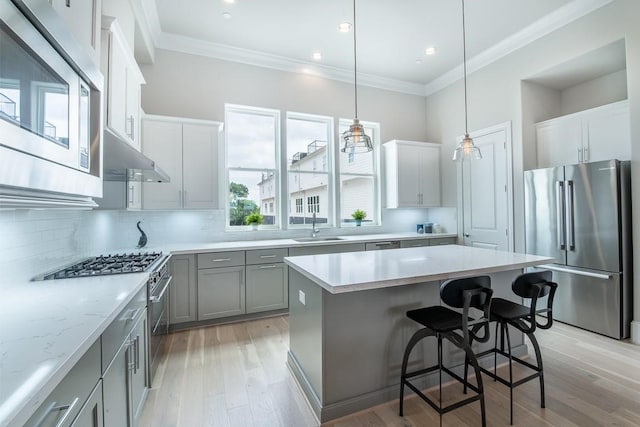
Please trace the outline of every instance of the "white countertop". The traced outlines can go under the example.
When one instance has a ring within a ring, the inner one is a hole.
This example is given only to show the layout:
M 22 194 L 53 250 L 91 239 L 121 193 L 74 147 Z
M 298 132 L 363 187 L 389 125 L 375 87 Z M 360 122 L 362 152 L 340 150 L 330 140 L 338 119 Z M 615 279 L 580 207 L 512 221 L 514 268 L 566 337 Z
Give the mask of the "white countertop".
M 48 395 L 103 332 L 116 316 L 145 284 L 148 277 L 148 273 L 138 273 L 75 279 L 38 281 L 21 281 L 2 284 L 0 303 L 0 426 L 22 426 Z M 145 249 L 177 254 L 284 247 L 345 244 L 376 241 L 455 237 L 455 234 L 444 234 L 393 233 L 383 234 L 340 236 L 341 240 L 322 241 L 322 234 L 317 241 L 301 242 L 291 239 L 255 240 L 208 243 L 196 243 L 165 245 Z
M 332 294 L 366 290 L 433 281 L 519 269 L 526 267 L 553 262 L 553 258 L 455 245 L 436 246 L 375 251 L 286 257 L 285 262 L 294 269 L 313 281 Z
M 137 273 L 85 278 L 28 282 L 2 289 L 0 301 L 0 426 L 22 426 L 45 399 L 133 297 L 145 285 L 148 278 L 148 273 Z
M 206 252 L 212 252 L 232 250 L 247 250 L 268 248 L 289 247 L 295 247 L 344 244 L 353 243 L 363 243 L 390 240 L 409 240 L 457 237 L 456 233 L 429 233 L 425 234 L 409 233 L 388 233 L 386 234 L 348 235 L 343 235 L 339 236 L 339 240 L 321 240 L 324 238 L 330 238 L 335 237 L 320 234 L 315 241 L 311 241 L 299 242 L 294 238 L 263 240 L 249 240 L 207 243 L 171 244 L 162 246 L 161 250 L 175 254 L 188 254 Z

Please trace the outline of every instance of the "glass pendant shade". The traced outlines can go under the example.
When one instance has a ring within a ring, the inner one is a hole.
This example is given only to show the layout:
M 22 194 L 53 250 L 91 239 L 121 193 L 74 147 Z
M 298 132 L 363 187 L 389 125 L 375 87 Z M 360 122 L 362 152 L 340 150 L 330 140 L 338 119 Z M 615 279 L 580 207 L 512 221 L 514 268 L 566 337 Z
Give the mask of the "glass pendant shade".
M 373 150 L 373 147 L 370 136 L 366 135 L 363 126 L 360 124 L 358 119 L 354 119 L 354 122 L 350 126 L 348 130 L 344 132 L 342 136 L 343 138 L 344 144 L 341 151 L 347 153 L 365 153 Z
M 477 160 L 482 159 L 482 155 L 480 149 L 474 145 L 473 141 L 467 133 L 464 138 L 460 142 L 456 148 L 453 155 L 453 161 L 463 161 L 472 159 Z

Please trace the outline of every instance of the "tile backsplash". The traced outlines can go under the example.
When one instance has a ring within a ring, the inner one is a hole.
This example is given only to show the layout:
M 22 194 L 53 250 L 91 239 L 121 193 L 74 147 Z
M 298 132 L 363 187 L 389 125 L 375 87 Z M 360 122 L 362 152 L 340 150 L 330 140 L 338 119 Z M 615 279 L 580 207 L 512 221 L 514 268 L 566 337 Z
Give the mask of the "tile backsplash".
M 288 238 L 308 235 L 308 229 L 271 231 L 267 230 L 234 232 L 225 232 L 225 215 L 223 210 L 179 211 L 135 211 L 113 210 L 96 211 L 74 210 L 0 210 L 0 268 L 3 273 L 0 277 L 0 285 L 27 279 L 88 256 L 111 252 L 134 251 L 140 234 L 136 228 L 137 221 L 142 221 L 141 226 L 147 235 L 149 248 L 175 243 L 195 243 L 240 240 Z M 456 208 L 431 208 L 427 209 L 383 209 L 383 227 L 348 227 L 322 230 L 323 235 L 367 234 L 393 232 L 415 232 L 415 224 L 422 222 L 440 222 L 444 232 L 456 233 Z

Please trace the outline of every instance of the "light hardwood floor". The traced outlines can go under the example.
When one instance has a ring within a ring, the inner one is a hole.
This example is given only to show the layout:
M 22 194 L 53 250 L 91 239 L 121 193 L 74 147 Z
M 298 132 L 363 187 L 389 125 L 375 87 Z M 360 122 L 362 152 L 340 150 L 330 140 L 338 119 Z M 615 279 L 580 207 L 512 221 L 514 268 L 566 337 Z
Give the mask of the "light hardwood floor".
M 288 346 L 288 316 L 270 318 L 198 329 L 170 334 L 167 343 L 168 355 L 161 363 L 141 417 L 140 427 L 263 426 L 303 427 L 319 425 L 285 365 Z M 514 426 L 640 426 L 640 346 L 612 340 L 555 322 L 551 330 L 537 332 L 545 364 L 546 410 L 539 407 L 539 382 L 532 381 L 518 387 L 514 392 Z M 397 400 L 324 424 L 333 427 L 392 426 L 402 427 L 439 425 L 438 414 L 411 393 L 405 401 L 405 417 L 399 417 Z M 486 393 L 487 419 L 488 426 L 509 426 L 509 389 L 483 376 Z M 479 403 L 473 403 L 443 416 L 443 426 L 480 426 Z M 459 395 L 461 387 L 456 384 L 445 389 L 445 399 Z

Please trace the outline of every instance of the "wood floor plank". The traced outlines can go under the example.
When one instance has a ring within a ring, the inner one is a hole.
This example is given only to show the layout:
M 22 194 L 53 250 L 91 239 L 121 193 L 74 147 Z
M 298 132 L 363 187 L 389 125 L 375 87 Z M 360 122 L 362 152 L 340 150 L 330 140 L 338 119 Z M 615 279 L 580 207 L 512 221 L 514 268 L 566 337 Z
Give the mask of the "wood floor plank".
M 167 342 L 169 352 L 160 362 L 154 386 L 150 391 L 140 421 L 140 427 L 187 427 L 198 426 L 226 427 L 237 426 L 311 427 L 319 425 L 286 365 L 289 327 L 287 315 L 270 318 L 178 332 L 169 335 Z M 536 332 L 542 351 L 545 373 L 546 408 L 541 408 L 539 382 L 535 379 L 514 389 L 514 425 L 521 427 L 543 427 L 640 426 L 640 346 L 600 336 L 556 322 L 550 330 Z M 328 427 L 430 427 L 439 425 L 439 415 L 413 393 L 407 393 L 403 418 L 398 415 L 398 399 L 324 424 Z M 483 375 L 485 391 L 488 426 L 509 426 L 509 388 Z M 480 406 L 477 402 L 443 415 L 443 427 L 480 426 Z M 461 386 L 456 384 L 443 390 L 445 402 L 461 397 Z M 520 378 L 528 374 L 528 369 L 514 363 L 514 378 Z M 504 377 L 508 372 L 505 364 L 497 370 Z

